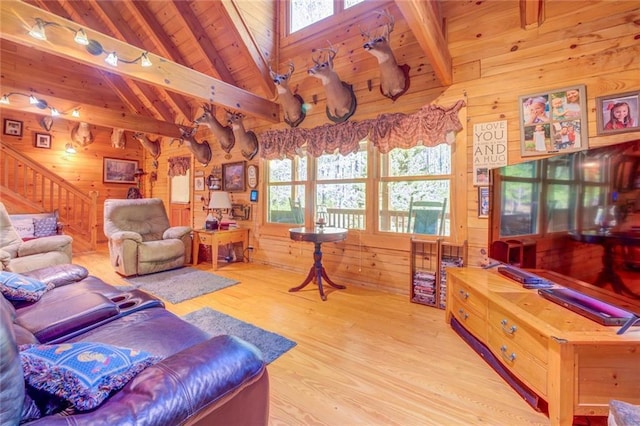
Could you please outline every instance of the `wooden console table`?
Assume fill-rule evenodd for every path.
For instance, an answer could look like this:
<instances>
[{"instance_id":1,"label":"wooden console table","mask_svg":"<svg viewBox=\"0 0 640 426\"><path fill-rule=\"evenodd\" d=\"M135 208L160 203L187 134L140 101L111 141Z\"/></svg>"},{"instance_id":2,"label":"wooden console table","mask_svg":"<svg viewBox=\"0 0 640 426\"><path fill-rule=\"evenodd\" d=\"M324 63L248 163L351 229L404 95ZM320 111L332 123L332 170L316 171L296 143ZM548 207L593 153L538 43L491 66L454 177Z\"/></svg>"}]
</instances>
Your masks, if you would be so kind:
<instances>
[{"instance_id":1,"label":"wooden console table","mask_svg":"<svg viewBox=\"0 0 640 426\"><path fill-rule=\"evenodd\" d=\"M529 290L491 270L472 268L450 268L447 273L447 299L446 316L449 323L459 323L472 337L474 346L481 342L510 374L547 402L551 425L572 425L574 416L607 416L609 400L617 399L634 404L640 404L640 370L637 366L640 361L640 327L633 327L621 336L615 333L620 328L603 326L539 296L536 290Z\"/></svg>"},{"instance_id":2,"label":"wooden console table","mask_svg":"<svg viewBox=\"0 0 640 426\"><path fill-rule=\"evenodd\" d=\"M218 270L218 255L219 245L223 244L242 243L243 254L246 250L248 246L248 236L249 230L240 228L239 229L227 230L214 230L216 231L199 229L193 231L193 247L192 252L193 260L193 264L197 265L199 261L199 245L202 244L211 246L212 252L212 262L213 270ZM243 255L243 261L247 261L246 260Z\"/></svg>"}]
</instances>

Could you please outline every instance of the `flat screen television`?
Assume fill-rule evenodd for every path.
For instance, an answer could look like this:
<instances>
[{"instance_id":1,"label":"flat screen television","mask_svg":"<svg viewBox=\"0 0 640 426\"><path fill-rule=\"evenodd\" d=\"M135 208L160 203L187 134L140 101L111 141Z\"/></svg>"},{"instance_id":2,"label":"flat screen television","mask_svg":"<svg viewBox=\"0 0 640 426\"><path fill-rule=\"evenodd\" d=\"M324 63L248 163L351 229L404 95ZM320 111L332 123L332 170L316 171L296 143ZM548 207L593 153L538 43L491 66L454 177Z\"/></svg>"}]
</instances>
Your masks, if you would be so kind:
<instances>
[{"instance_id":1,"label":"flat screen television","mask_svg":"<svg viewBox=\"0 0 640 426\"><path fill-rule=\"evenodd\" d=\"M575 282L579 281L578 290L640 313L640 139L623 143L529 161L493 170L492 210L489 241L503 240L535 241L536 249L535 269L538 274L563 286L576 288Z\"/></svg>"}]
</instances>

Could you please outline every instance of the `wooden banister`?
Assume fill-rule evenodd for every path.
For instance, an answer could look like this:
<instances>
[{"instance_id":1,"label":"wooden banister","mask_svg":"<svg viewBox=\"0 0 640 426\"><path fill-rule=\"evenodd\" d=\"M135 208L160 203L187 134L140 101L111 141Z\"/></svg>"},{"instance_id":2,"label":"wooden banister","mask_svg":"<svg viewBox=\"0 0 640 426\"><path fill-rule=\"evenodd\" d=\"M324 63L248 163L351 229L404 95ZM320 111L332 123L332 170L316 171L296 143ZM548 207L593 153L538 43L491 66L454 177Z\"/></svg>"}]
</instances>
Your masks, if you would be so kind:
<instances>
[{"instance_id":1,"label":"wooden banister","mask_svg":"<svg viewBox=\"0 0 640 426\"><path fill-rule=\"evenodd\" d=\"M92 191L87 195L68 182L6 144L0 144L0 194L17 205L32 212L48 212L58 210L59 220L64 223L64 232L74 237L74 250L95 250L97 243L97 202L98 192Z\"/></svg>"}]
</instances>

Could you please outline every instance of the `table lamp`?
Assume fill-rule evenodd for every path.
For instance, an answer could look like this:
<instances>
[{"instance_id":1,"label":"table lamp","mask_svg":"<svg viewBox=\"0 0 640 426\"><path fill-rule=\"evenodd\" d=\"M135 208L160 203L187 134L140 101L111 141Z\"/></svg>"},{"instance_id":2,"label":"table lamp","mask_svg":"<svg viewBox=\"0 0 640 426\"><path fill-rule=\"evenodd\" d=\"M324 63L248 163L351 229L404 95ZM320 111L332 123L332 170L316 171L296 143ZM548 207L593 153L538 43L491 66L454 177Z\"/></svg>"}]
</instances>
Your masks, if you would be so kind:
<instances>
[{"instance_id":1,"label":"table lamp","mask_svg":"<svg viewBox=\"0 0 640 426\"><path fill-rule=\"evenodd\" d=\"M206 219L205 228L214 230L218 228L220 223L222 219L222 209L227 210L231 209L231 203L229 193L224 191L212 191L210 197L208 207L210 210L209 214ZM215 211L215 217L213 214Z\"/></svg>"}]
</instances>

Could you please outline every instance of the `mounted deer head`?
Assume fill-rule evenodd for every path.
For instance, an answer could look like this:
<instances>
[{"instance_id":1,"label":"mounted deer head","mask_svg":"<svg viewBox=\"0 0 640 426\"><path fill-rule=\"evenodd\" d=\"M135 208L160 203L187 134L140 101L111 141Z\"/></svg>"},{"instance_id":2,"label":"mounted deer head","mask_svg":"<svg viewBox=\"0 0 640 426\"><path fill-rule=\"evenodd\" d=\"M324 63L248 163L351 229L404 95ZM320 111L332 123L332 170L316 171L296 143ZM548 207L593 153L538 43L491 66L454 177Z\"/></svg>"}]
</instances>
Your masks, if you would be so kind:
<instances>
[{"instance_id":1,"label":"mounted deer head","mask_svg":"<svg viewBox=\"0 0 640 426\"><path fill-rule=\"evenodd\" d=\"M378 60L380 73L380 90L383 95L390 98L394 101L408 90L410 81L409 76L409 66L405 64L400 67L397 63L390 45L390 34L393 30L394 26L394 19L392 15L385 11L377 11L378 15L386 17L387 21L381 35L376 35L372 36L361 29L361 35L369 40L362 47Z\"/></svg>"},{"instance_id":2,"label":"mounted deer head","mask_svg":"<svg viewBox=\"0 0 640 426\"><path fill-rule=\"evenodd\" d=\"M111 143L112 147L119 149L125 149L126 141L125 132L124 134L124 129L118 128L114 128L112 129L111 138Z\"/></svg>"},{"instance_id":3,"label":"mounted deer head","mask_svg":"<svg viewBox=\"0 0 640 426\"><path fill-rule=\"evenodd\" d=\"M91 131L88 123L83 122L79 122L71 131L71 140L75 143L83 147L92 144L94 141L94 137Z\"/></svg>"},{"instance_id":4,"label":"mounted deer head","mask_svg":"<svg viewBox=\"0 0 640 426\"><path fill-rule=\"evenodd\" d=\"M290 61L289 70L286 74L278 74L272 70L271 66L269 66L269 71L277 90L278 94L278 100L282 107L284 115L284 121L291 127L297 127L304 119L306 115L304 108L303 109L304 102L301 96L297 94L293 94L289 87L289 79L295 69L294 64Z\"/></svg>"},{"instance_id":5,"label":"mounted deer head","mask_svg":"<svg viewBox=\"0 0 640 426\"><path fill-rule=\"evenodd\" d=\"M201 143L197 142L195 138L196 129L178 126L182 137L178 140L181 146L184 142L188 149L193 153L196 160L204 166L207 166L211 160L212 156L212 152L209 144L206 140Z\"/></svg>"},{"instance_id":6,"label":"mounted deer head","mask_svg":"<svg viewBox=\"0 0 640 426\"><path fill-rule=\"evenodd\" d=\"M319 49L320 55L311 58L315 65L308 70L308 74L316 78L320 79L325 89L327 101L326 112L329 119L334 122L338 123L346 121L355 111L357 105L357 101L351 85L341 81L339 77L333 68L333 60L338 52L330 44L328 49ZM320 57L323 52L327 52L325 60L321 60Z\"/></svg>"},{"instance_id":7,"label":"mounted deer head","mask_svg":"<svg viewBox=\"0 0 640 426\"><path fill-rule=\"evenodd\" d=\"M259 150L259 146L257 137L253 131L246 131L243 124L244 115L227 110L227 116L228 122L231 126L236 140L239 144L243 157L248 160L252 160Z\"/></svg>"},{"instance_id":8,"label":"mounted deer head","mask_svg":"<svg viewBox=\"0 0 640 426\"><path fill-rule=\"evenodd\" d=\"M235 139L231 127L222 125L215 117L215 106L211 104L212 105L203 104L203 114L199 117L193 120L193 125L197 127L199 124L203 124L207 126L218 140L223 150L228 154L235 144Z\"/></svg>"},{"instance_id":9,"label":"mounted deer head","mask_svg":"<svg viewBox=\"0 0 640 426\"><path fill-rule=\"evenodd\" d=\"M144 149L150 153L154 159L158 158L161 152L161 142L160 137L154 141L150 140L147 135L141 132L137 132L132 136L140 142Z\"/></svg>"}]
</instances>

